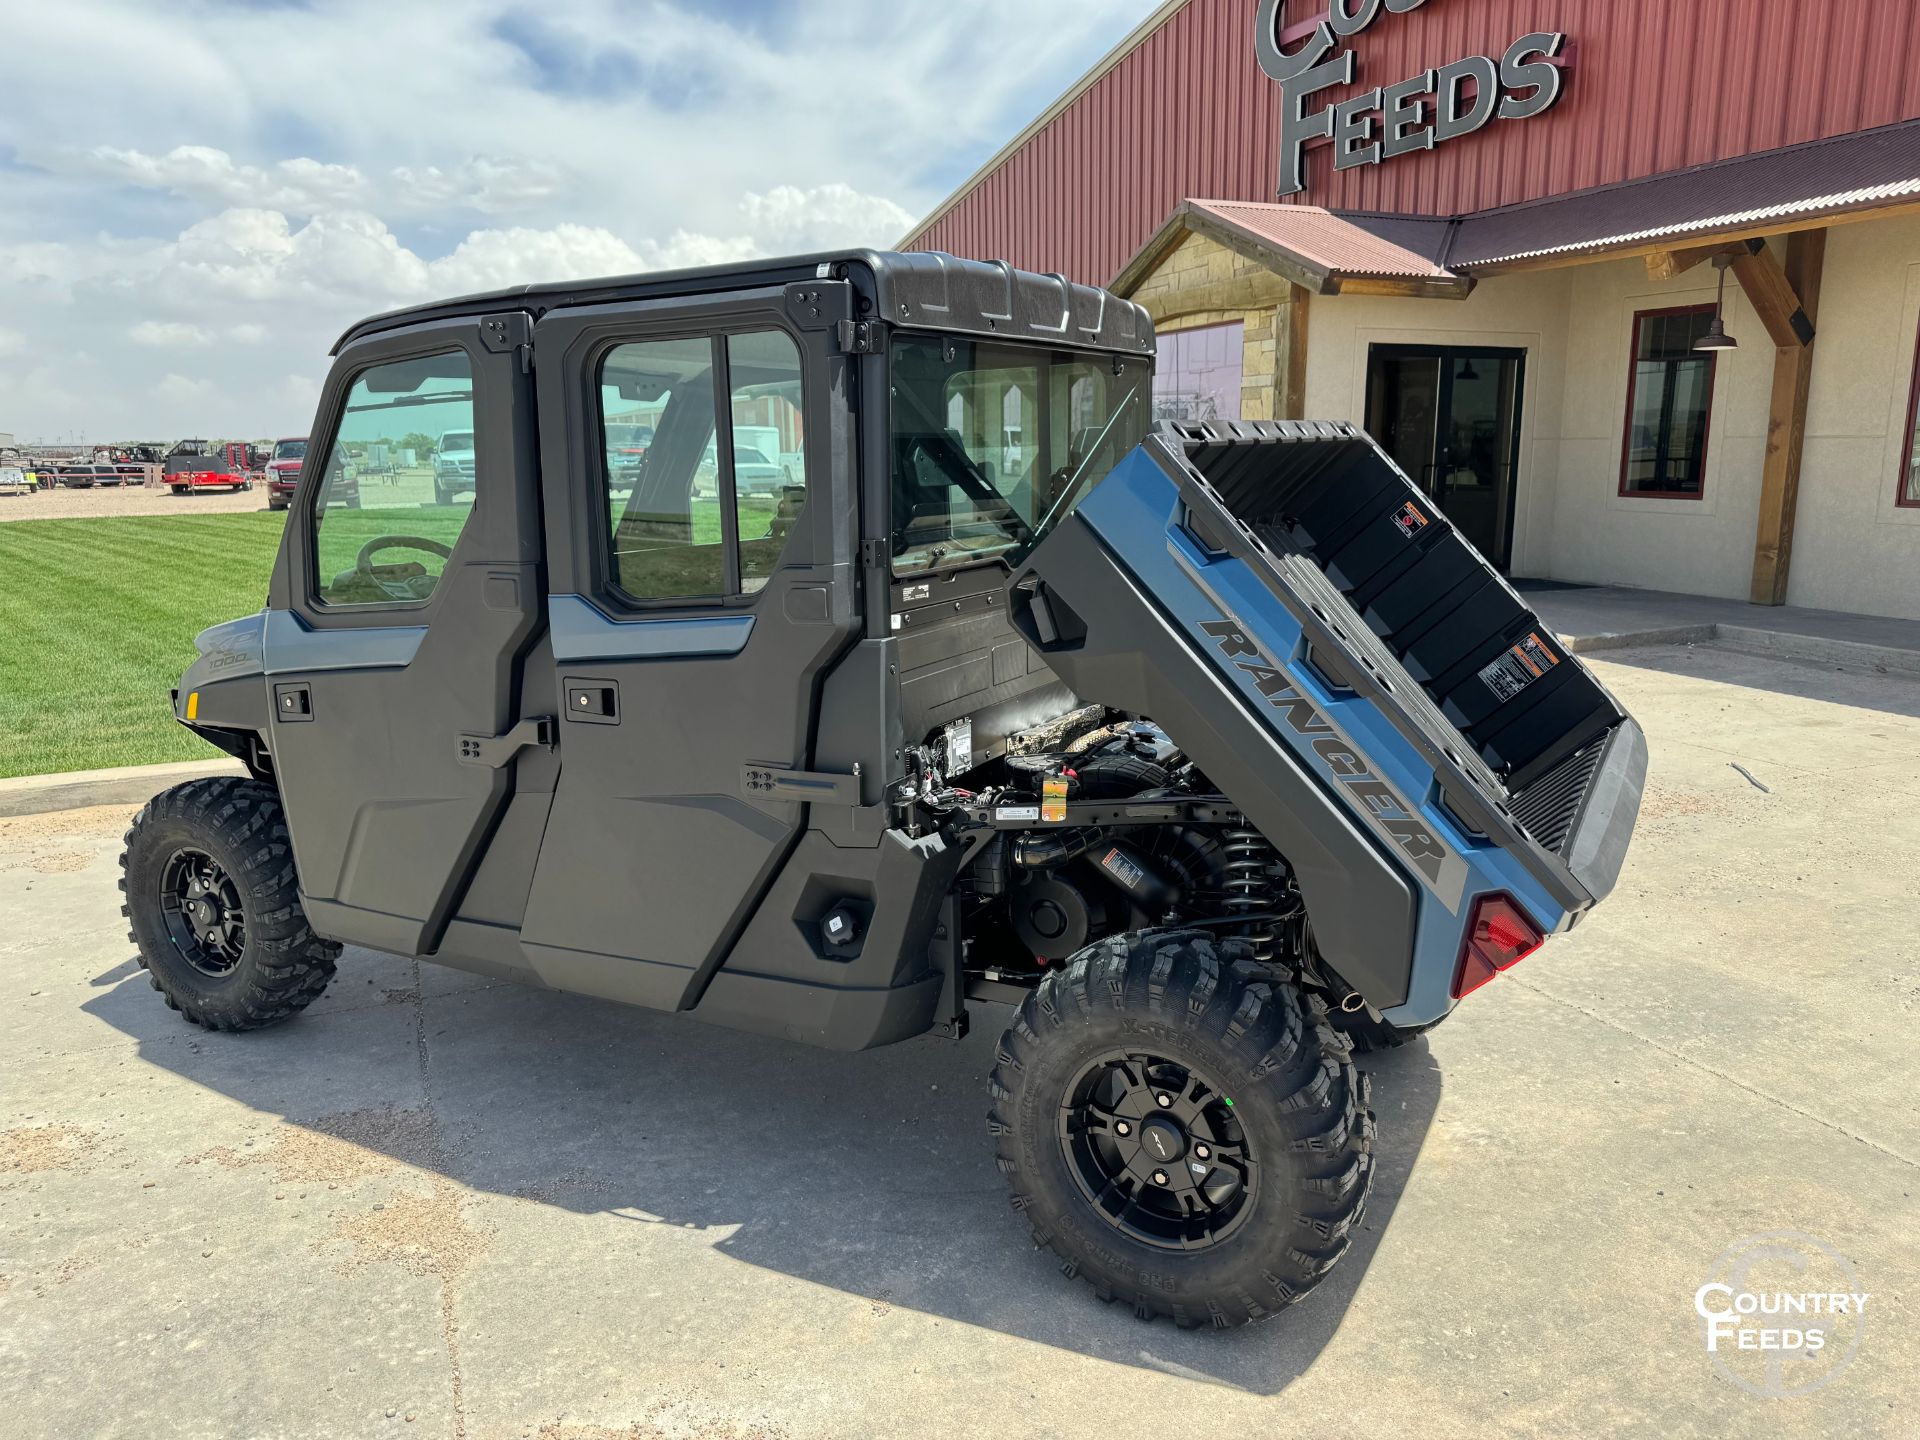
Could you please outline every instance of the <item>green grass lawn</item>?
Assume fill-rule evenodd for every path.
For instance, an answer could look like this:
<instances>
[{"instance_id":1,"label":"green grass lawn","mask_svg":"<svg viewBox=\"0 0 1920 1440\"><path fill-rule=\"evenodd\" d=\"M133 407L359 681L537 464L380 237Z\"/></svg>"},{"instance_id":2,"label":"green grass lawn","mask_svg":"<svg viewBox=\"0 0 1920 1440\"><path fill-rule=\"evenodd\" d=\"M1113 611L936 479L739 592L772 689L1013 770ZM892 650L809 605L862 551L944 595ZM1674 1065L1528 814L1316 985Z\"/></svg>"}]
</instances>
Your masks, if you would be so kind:
<instances>
[{"instance_id":1,"label":"green grass lawn","mask_svg":"<svg viewBox=\"0 0 1920 1440\"><path fill-rule=\"evenodd\" d=\"M193 637L207 626L261 609L282 528L282 514L258 513L21 521L0 524L0 777L218 756L219 752L173 721L167 695L195 655Z\"/></svg>"},{"instance_id":2,"label":"green grass lawn","mask_svg":"<svg viewBox=\"0 0 1920 1440\"><path fill-rule=\"evenodd\" d=\"M262 609L285 518L277 512L22 521L0 524L0 777L212 757L220 753L172 720L167 697L195 656L193 637L208 626ZM361 544L379 534L413 535L453 545L470 508L462 505L385 508L377 491L363 511L328 510L321 525L319 567L328 578L352 568ZM653 593L686 594L704 591L719 575L720 514L717 500L692 506L692 542L642 557L652 579L682 563L698 571L682 589L669 583ZM769 574L779 549L772 500L741 499L738 528L748 580ZM438 561L400 548L377 557L383 565Z\"/></svg>"}]
</instances>

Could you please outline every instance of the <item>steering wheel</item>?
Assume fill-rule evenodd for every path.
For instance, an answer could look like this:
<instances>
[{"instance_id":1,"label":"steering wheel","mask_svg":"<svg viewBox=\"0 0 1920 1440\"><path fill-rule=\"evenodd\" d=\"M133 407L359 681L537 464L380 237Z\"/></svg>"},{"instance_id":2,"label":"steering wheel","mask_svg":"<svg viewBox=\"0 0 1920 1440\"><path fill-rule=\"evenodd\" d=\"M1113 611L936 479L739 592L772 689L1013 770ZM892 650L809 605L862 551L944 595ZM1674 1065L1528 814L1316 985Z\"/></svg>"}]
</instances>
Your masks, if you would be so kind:
<instances>
[{"instance_id":1,"label":"steering wheel","mask_svg":"<svg viewBox=\"0 0 1920 1440\"><path fill-rule=\"evenodd\" d=\"M395 600L404 601L424 600L430 597L438 577L416 562L382 568L390 572L384 575L376 572L372 557L386 549L411 549L425 552L445 560L451 558L451 548L435 540L416 536L395 535L374 537L359 550L353 574L355 580L375 588Z\"/></svg>"}]
</instances>

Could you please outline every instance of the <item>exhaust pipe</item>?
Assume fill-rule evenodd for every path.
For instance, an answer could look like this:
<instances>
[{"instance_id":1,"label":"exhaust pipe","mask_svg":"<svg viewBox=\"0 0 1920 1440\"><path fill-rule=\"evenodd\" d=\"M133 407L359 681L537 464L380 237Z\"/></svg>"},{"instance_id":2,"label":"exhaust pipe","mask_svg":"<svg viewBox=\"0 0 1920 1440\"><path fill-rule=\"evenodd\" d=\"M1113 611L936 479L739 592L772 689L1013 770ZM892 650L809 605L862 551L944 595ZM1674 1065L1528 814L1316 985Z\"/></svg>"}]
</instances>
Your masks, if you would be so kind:
<instances>
[{"instance_id":1,"label":"exhaust pipe","mask_svg":"<svg viewBox=\"0 0 1920 1440\"><path fill-rule=\"evenodd\" d=\"M1367 1001L1357 992L1351 992L1341 1000L1339 1007L1341 1012L1350 1014L1357 1013L1367 1008Z\"/></svg>"}]
</instances>

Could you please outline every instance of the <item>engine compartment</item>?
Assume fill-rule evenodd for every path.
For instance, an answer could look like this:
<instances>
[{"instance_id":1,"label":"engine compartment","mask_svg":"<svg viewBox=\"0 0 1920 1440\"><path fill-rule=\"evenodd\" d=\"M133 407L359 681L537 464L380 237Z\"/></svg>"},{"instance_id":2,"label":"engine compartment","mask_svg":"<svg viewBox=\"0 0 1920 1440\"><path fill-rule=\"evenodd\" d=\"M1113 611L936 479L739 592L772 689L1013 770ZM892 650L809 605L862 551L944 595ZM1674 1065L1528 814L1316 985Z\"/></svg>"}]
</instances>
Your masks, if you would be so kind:
<instances>
[{"instance_id":1,"label":"engine compartment","mask_svg":"<svg viewBox=\"0 0 1920 1440\"><path fill-rule=\"evenodd\" d=\"M1155 722L1089 706L1027 736L1013 737L1008 753L948 778L940 763L954 750L942 740L910 751L910 773L899 789L921 824L971 842L975 847L956 884L964 969L976 995L994 998L997 986L1022 993L1085 947L1116 933L1208 927L1248 941L1253 955L1350 1010L1365 1003L1316 953L1303 899L1288 861Z\"/></svg>"}]
</instances>

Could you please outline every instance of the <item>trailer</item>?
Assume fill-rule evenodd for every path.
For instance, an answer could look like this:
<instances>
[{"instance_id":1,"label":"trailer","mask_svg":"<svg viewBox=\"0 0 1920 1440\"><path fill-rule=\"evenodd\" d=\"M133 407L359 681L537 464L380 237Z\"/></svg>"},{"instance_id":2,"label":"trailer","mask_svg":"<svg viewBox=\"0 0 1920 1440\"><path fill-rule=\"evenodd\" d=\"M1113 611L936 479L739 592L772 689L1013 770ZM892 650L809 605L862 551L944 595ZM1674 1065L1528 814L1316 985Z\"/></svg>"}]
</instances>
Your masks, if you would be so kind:
<instances>
[{"instance_id":1,"label":"trailer","mask_svg":"<svg viewBox=\"0 0 1920 1440\"><path fill-rule=\"evenodd\" d=\"M212 442L201 438L176 441L167 451L162 464L163 478L174 495L181 496L202 491L224 490L230 493L251 490L254 478L246 463L247 447L244 442Z\"/></svg>"}]
</instances>

